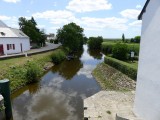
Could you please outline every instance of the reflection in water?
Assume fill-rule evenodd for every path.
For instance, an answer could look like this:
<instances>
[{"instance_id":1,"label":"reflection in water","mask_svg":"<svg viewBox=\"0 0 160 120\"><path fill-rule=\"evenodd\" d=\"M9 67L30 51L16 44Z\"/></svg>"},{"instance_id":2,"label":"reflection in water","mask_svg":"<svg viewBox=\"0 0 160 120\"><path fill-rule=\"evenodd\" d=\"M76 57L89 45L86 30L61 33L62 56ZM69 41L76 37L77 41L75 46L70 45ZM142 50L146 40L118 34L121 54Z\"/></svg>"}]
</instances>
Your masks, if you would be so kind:
<instances>
[{"instance_id":1,"label":"reflection in water","mask_svg":"<svg viewBox=\"0 0 160 120\"><path fill-rule=\"evenodd\" d=\"M83 118L83 99L92 95L100 91L100 87L92 76L91 72L95 67L97 64L101 62L101 60L97 59L96 54L91 53L92 55L91 57L87 52L87 46L84 46L84 50L83 54L81 53L76 53L77 57L73 60L69 61L65 61L61 64L53 67L52 70L47 73L47 74L43 76L39 84L35 84L27 86L21 89L14 94L13 93L12 98L13 114L14 120L82 120Z\"/></svg>"},{"instance_id":2,"label":"reflection in water","mask_svg":"<svg viewBox=\"0 0 160 120\"><path fill-rule=\"evenodd\" d=\"M63 63L52 68L52 72L54 73L58 72L59 74L59 75L63 76L66 80L71 80L72 79L75 74L76 76L76 74L79 70L79 69L83 67L83 63L77 58L74 59L70 61L67 61L67 60L63 62Z\"/></svg>"},{"instance_id":3,"label":"reflection in water","mask_svg":"<svg viewBox=\"0 0 160 120\"><path fill-rule=\"evenodd\" d=\"M89 55L93 57L95 59L101 60L103 55L100 50L89 50L88 48L88 51Z\"/></svg>"},{"instance_id":4,"label":"reflection in water","mask_svg":"<svg viewBox=\"0 0 160 120\"><path fill-rule=\"evenodd\" d=\"M74 75L78 74L77 73L80 69L81 68L83 67L83 63L81 62L79 58L82 56L83 51L84 50L80 51L79 52L75 54L76 58L70 61L67 60L62 63L59 65L57 65L52 68L52 72L55 73L60 73L58 74L62 76L67 80L71 80L74 76Z\"/></svg>"}]
</instances>

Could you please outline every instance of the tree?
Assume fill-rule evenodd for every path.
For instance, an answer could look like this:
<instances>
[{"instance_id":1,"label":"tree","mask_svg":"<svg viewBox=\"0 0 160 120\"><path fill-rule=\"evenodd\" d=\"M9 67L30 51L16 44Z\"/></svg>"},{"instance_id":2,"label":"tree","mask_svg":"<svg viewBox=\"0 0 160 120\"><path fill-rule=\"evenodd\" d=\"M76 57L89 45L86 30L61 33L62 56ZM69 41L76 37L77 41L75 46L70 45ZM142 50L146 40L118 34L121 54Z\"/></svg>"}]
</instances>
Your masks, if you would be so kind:
<instances>
[{"instance_id":1,"label":"tree","mask_svg":"<svg viewBox=\"0 0 160 120\"><path fill-rule=\"evenodd\" d=\"M135 40L136 43L140 43L140 41L141 37L139 36L135 36L134 40Z\"/></svg>"},{"instance_id":2,"label":"tree","mask_svg":"<svg viewBox=\"0 0 160 120\"><path fill-rule=\"evenodd\" d=\"M57 39L60 43L61 41L62 46L63 46L69 49L69 51L76 51L82 48L83 44L83 40L84 36L83 32L83 28L82 28L74 23L72 23L74 22L70 23L66 25L63 26L63 28L58 29L57 34Z\"/></svg>"},{"instance_id":3,"label":"tree","mask_svg":"<svg viewBox=\"0 0 160 120\"><path fill-rule=\"evenodd\" d=\"M123 32L122 37L122 41L125 42L125 36Z\"/></svg>"},{"instance_id":4,"label":"tree","mask_svg":"<svg viewBox=\"0 0 160 120\"><path fill-rule=\"evenodd\" d=\"M37 24L33 17L29 20L25 19L27 18L21 17L19 19L19 24L20 30L22 30L28 37L29 35L30 41L30 42L34 43L38 43L36 44L40 46L43 44L45 44L46 36L43 30L40 30L37 26Z\"/></svg>"},{"instance_id":5,"label":"tree","mask_svg":"<svg viewBox=\"0 0 160 120\"><path fill-rule=\"evenodd\" d=\"M127 46L125 43L116 43L113 47L112 53L114 58L116 58L120 60L127 60L128 47Z\"/></svg>"},{"instance_id":6,"label":"tree","mask_svg":"<svg viewBox=\"0 0 160 120\"><path fill-rule=\"evenodd\" d=\"M88 43L89 50L90 49L100 49L101 47L102 41L103 43L103 38L100 36L96 37L90 37Z\"/></svg>"}]
</instances>

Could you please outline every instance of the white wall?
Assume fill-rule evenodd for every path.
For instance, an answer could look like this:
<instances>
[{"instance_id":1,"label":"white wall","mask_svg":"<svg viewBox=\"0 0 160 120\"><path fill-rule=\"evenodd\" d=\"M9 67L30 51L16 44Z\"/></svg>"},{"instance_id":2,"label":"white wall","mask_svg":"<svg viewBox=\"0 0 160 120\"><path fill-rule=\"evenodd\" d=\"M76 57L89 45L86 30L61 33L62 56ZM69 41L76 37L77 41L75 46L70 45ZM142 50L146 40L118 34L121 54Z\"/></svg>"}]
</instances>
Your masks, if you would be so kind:
<instances>
[{"instance_id":1,"label":"white wall","mask_svg":"<svg viewBox=\"0 0 160 120\"><path fill-rule=\"evenodd\" d=\"M3 44L4 54L5 54L20 53L21 51L21 45L20 45L22 42L22 48L23 52L26 51L30 50L30 45L29 38L0 38L0 44ZM12 49L8 50L7 49L7 44L15 44L15 50Z\"/></svg>"},{"instance_id":2,"label":"white wall","mask_svg":"<svg viewBox=\"0 0 160 120\"><path fill-rule=\"evenodd\" d=\"M140 54L138 72L135 102L134 109L136 114L141 117L145 120L160 120L160 0L150 0L150 2L147 7L146 11L143 15L142 26L142 32L140 50Z\"/></svg>"}]
</instances>

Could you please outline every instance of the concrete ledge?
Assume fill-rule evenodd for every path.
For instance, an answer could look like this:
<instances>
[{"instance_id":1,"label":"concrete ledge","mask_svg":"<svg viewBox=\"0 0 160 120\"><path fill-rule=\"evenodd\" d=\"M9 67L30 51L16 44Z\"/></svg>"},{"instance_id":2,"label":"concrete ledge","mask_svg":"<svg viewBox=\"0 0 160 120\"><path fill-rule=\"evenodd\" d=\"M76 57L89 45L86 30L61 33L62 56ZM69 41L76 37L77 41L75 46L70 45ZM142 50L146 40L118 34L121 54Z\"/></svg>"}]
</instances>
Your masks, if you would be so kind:
<instances>
[{"instance_id":1,"label":"concrete ledge","mask_svg":"<svg viewBox=\"0 0 160 120\"><path fill-rule=\"evenodd\" d=\"M142 119L138 119L133 112L133 107L134 95L134 91L132 92L124 92L106 91L101 91L96 94L88 98L84 99L84 119L87 120L140 120Z\"/></svg>"}]
</instances>

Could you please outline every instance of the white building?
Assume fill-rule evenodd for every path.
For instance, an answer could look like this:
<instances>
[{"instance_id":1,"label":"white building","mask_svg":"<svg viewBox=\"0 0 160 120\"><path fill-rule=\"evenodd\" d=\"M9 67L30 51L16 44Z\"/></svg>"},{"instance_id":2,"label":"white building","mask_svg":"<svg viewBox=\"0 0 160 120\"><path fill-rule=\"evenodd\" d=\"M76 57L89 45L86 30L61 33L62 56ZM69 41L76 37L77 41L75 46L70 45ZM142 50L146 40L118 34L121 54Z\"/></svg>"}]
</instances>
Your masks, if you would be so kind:
<instances>
[{"instance_id":1,"label":"white building","mask_svg":"<svg viewBox=\"0 0 160 120\"><path fill-rule=\"evenodd\" d=\"M47 40L55 40L56 38L55 34L53 33L51 33L47 35Z\"/></svg>"},{"instance_id":2,"label":"white building","mask_svg":"<svg viewBox=\"0 0 160 120\"><path fill-rule=\"evenodd\" d=\"M19 53L30 50L30 44L29 37L26 35L21 31L19 29L11 28L6 25L1 21L0 22L0 55L8 54Z\"/></svg>"},{"instance_id":3,"label":"white building","mask_svg":"<svg viewBox=\"0 0 160 120\"><path fill-rule=\"evenodd\" d=\"M140 48L139 65L138 70L137 83L135 101L134 109L136 114L145 120L160 120L160 0L147 0L147 1L141 13L138 18L140 21L142 18L142 23L141 42Z\"/></svg>"}]
</instances>

